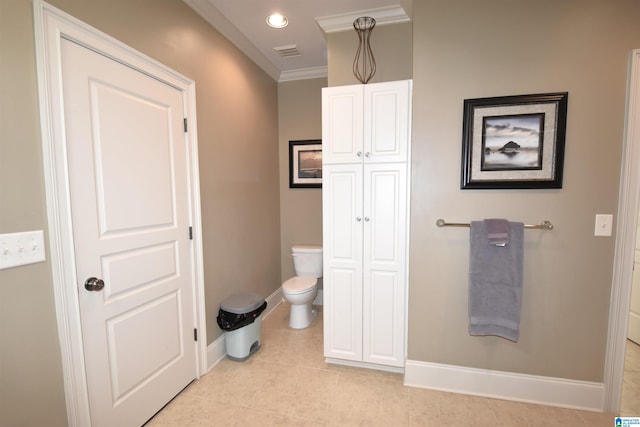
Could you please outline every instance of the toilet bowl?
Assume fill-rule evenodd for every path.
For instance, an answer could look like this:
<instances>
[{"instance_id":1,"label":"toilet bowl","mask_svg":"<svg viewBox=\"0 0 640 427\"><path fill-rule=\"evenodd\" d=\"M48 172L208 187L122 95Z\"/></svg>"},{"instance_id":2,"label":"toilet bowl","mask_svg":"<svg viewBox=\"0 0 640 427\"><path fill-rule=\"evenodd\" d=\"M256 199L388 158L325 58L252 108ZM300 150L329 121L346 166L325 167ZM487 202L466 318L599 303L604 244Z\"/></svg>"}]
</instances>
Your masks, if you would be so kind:
<instances>
[{"instance_id":1,"label":"toilet bowl","mask_svg":"<svg viewBox=\"0 0 640 427\"><path fill-rule=\"evenodd\" d=\"M294 329L303 329L310 326L316 314L312 307L312 303L317 293L317 278L311 277L300 277L296 276L285 281L282 286L283 290L284 299L291 304L289 326Z\"/></svg>"},{"instance_id":2,"label":"toilet bowl","mask_svg":"<svg viewBox=\"0 0 640 427\"><path fill-rule=\"evenodd\" d=\"M312 308L312 304L318 292L318 278L322 276L322 248L318 246L292 246L292 253L296 275L283 283L282 287L283 297L291 305L289 321L289 326L293 329L304 329L311 325L316 313Z\"/></svg>"}]
</instances>

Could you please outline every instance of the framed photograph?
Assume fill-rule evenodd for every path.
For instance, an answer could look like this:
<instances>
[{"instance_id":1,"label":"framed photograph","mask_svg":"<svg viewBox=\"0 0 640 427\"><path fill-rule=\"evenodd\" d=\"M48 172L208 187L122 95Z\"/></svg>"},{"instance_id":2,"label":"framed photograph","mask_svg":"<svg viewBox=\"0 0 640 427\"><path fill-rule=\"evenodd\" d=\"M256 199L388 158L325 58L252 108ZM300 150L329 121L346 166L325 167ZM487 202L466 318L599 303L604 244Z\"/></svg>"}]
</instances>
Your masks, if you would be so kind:
<instances>
[{"instance_id":1,"label":"framed photograph","mask_svg":"<svg viewBox=\"0 0 640 427\"><path fill-rule=\"evenodd\" d=\"M462 155L462 189L511 189L562 188L564 154L568 93L554 93L471 99L464 100Z\"/></svg>"},{"instance_id":2,"label":"framed photograph","mask_svg":"<svg viewBox=\"0 0 640 427\"><path fill-rule=\"evenodd\" d=\"M300 141L289 141L289 188L321 188L322 182L322 144L321 140L304 140Z\"/></svg>"}]
</instances>

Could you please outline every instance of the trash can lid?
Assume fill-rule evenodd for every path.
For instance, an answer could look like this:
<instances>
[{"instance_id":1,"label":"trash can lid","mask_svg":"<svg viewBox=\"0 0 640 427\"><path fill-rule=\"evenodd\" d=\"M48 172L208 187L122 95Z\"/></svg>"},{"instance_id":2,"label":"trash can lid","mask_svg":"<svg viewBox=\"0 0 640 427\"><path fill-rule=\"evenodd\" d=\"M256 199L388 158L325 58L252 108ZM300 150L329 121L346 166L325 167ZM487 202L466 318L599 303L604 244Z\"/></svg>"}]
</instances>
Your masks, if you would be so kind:
<instances>
[{"instance_id":1,"label":"trash can lid","mask_svg":"<svg viewBox=\"0 0 640 427\"><path fill-rule=\"evenodd\" d=\"M244 292L242 293L237 293L226 299L222 302L220 308L225 311L235 314L245 314L259 308L265 302L262 296L256 293L248 292Z\"/></svg>"}]
</instances>

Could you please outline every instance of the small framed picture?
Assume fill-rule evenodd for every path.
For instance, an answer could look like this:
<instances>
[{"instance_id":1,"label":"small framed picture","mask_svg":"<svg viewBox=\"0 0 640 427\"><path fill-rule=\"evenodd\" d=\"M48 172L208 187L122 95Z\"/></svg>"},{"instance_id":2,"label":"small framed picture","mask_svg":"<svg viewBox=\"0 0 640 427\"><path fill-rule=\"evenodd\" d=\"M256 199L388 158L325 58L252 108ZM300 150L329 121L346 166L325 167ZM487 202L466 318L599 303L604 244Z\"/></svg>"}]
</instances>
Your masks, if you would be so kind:
<instances>
[{"instance_id":1,"label":"small framed picture","mask_svg":"<svg viewBox=\"0 0 640 427\"><path fill-rule=\"evenodd\" d=\"M322 144L321 140L304 140L300 141L289 141L289 188L321 188L322 184Z\"/></svg>"},{"instance_id":2,"label":"small framed picture","mask_svg":"<svg viewBox=\"0 0 640 427\"><path fill-rule=\"evenodd\" d=\"M462 178L461 189L520 189L543 188L562 188L568 93L555 93L472 99L465 99L463 117Z\"/></svg>"}]
</instances>

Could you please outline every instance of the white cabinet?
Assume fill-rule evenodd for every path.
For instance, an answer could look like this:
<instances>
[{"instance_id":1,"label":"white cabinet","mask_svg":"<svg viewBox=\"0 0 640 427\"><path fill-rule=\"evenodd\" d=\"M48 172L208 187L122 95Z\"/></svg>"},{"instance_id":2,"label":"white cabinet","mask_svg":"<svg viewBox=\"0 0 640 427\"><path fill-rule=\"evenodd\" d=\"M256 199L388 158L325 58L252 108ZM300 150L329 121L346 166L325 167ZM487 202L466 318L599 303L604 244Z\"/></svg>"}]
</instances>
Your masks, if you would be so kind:
<instances>
[{"instance_id":1,"label":"white cabinet","mask_svg":"<svg viewBox=\"0 0 640 427\"><path fill-rule=\"evenodd\" d=\"M404 368L405 358L408 228L408 197L410 114L410 81L394 82L323 89L323 196L324 322L325 358ZM361 123L359 131L345 121L343 117L350 117L354 123ZM362 136L360 142L350 138L354 136ZM354 117L357 110L362 117ZM341 148L333 147L334 142Z\"/></svg>"},{"instance_id":2,"label":"white cabinet","mask_svg":"<svg viewBox=\"0 0 640 427\"><path fill-rule=\"evenodd\" d=\"M347 163L374 162L406 162L408 155L408 142L410 129L411 89L412 82L408 80L382 83L325 88L322 94L322 104L323 164Z\"/></svg>"}]
</instances>

